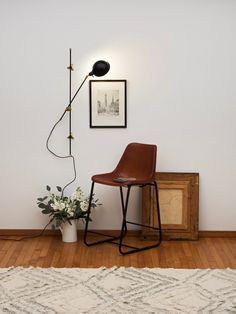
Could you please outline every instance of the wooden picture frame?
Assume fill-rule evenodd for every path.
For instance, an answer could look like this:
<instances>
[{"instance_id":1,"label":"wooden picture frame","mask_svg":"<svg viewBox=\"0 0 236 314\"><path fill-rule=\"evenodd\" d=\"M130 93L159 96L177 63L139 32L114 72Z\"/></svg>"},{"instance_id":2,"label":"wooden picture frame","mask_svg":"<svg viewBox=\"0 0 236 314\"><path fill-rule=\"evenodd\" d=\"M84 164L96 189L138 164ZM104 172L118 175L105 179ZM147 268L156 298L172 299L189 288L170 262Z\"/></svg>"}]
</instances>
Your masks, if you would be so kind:
<instances>
[{"instance_id":1,"label":"wooden picture frame","mask_svg":"<svg viewBox=\"0 0 236 314\"><path fill-rule=\"evenodd\" d=\"M179 239L198 240L198 224L199 202L199 173L184 173L162 172L157 172L155 176L155 181L157 182L159 199L163 239ZM156 206L156 201L154 195L154 191L152 187L148 186L143 189L142 200L142 223L148 225L155 226L157 221ZM154 232L152 229L143 228L143 236L152 236Z\"/></svg>"},{"instance_id":2,"label":"wooden picture frame","mask_svg":"<svg viewBox=\"0 0 236 314\"><path fill-rule=\"evenodd\" d=\"M127 94L127 80L90 80L89 83L90 107L90 128L127 128L127 106L126 102Z\"/></svg>"}]
</instances>

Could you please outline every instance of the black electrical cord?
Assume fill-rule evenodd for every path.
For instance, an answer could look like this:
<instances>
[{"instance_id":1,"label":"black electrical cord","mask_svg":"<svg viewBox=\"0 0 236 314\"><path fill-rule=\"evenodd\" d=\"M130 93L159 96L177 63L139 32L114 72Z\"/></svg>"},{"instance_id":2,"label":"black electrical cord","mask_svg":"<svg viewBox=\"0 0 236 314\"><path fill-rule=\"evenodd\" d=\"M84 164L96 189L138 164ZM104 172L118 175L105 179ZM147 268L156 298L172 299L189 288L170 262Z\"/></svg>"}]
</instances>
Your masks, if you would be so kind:
<instances>
[{"instance_id":1,"label":"black electrical cord","mask_svg":"<svg viewBox=\"0 0 236 314\"><path fill-rule=\"evenodd\" d=\"M62 191L61 195L63 196L64 192L65 189L76 180L77 176L76 169L75 158L71 153L71 139L70 137L69 148L69 155L61 156L52 151L49 146L49 141L53 132L57 125L61 122L67 111L71 113L69 117L70 121L70 132L69 136L71 136L71 114L72 106L71 108L72 103L82 87L87 79L95 73L92 72L95 71L99 71L102 64L102 69L103 71L104 69L104 61L102 61L96 62L97 65L98 66L92 69L94 70L85 76L84 80L82 82L75 93L71 99L71 73L72 69L71 58L71 49L70 52L70 64L69 68L70 72L69 90L70 94L69 96L70 100L69 104L64 111L62 115L56 123L55 123L50 132L46 142L46 146L48 151L55 156L62 159L70 158L72 159L74 176L72 180L65 185L62 189ZM96 75L101 76L100 72L96 73ZM106 63L106 68L108 67Z\"/></svg>"},{"instance_id":2,"label":"black electrical cord","mask_svg":"<svg viewBox=\"0 0 236 314\"><path fill-rule=\"evenodd\" d=\"M63 187L62 192L62 197L64 192L64 191L66 188L67 187L75 181L77 177L76 169L75 160L74 156L72 155L61 156L52 151L49 147L49 141L53 132L56 127L60 122L63 118L65 114L68 110L68 108L66 108L64 112L60 118L54 125L51 130L47 139L46 144L47 149L50 153L59 158L72 158L74 175L73 180L72 180ZM42 231L39 234L31 236L25 236L17 239L11 238L7 238L0 236L0 240L11 241L21 241L27 239L34 238L42 236L44 232L48 226L53 220L55 218L52 218L46 225Z\"/></svg>"},{"instance_id":3,"label":"black electrical cord","mask_svg":"<svg viewBox=\"0 0 236 314\"><path fill-rule=\"evenodd\" d=\"M62 115L59 120L55 123L50 132L46 142L46 147L49 152L55 156L62 159L70 158L72 159L73 167L74 176L73 179L62 188L62 197L65 189L76 180L77 176L75 160L75 158L72 154L63 156L57 154L50 149L49 145L49 141L51 137L54 130L59 123L60 123L64 116L67 111L68 111L68 107L67 107ZM69 108L70 111L72 109L70 108Z\"/></svg>"},{"instance_id":4,"label":"black electrical cord","mask_svg":"<svg viewBox=\"0 0 236 314\"><path fill-rule=\"evenodd\" d=\"M53 217L45 226L43 230L38 234L30 236L25 236L17 239L11 238L5 238L1 236L0 235L0 240L9 241L7 240L12 241L21 241L27 239L36 238L42 236L47 227L54 219Z\"/></svg>"},{"instance_id":5,"label":"black electrical cord","mask_svg":"<svg viewBox=\"0 0 236 314\"><path fill-rule=\"evenodd\" d=\"M46 146L48 151L55 156L59 158L65 159L66 158L72 158L74 176L72 180L65 185L62 189L62 197L64 193L64 191L65 189L76 180L77 176L76 169L75 158L71 153L71 148L70 151L70 155L61 156L52 151L49 146L49 141L53 132L56 127L61 121L65 115L67 111L71 112L72 108L71 109L71 105L78 93L89 76L92 75L92 72L87 75L86 75L84 79L80 85L76 92L70 101L70 104L67 106L59 120L55 123L50 132L46 142ZM71 98L71 94L70 97ZM71 64L71 61L70 62ZM71 137L71 134L70 135Z\"/></svg>"},{"instance_id":6,"label":"black electrical cord","mask_svg":"<svg viewBox=\"0 0 236 314\"><path fill-rule=\"evenodd\" d=\"M65 114L68 110L68 108L66 108L66 109L58 121L55 123L50 132L46 142L46 147L49 152L55 156L59 158L72 158L74 175L73 180L72 180L63 187L62 192L62 197L66 187L67 187L75 181L77 177L76 169L75 160L74 156L72 155L61 156L52 151L49 147L49 141L53 132L56 127L60 122L63 118ZM45 226L42 231L38 234L31 236L25 236L17 239L11 238L7 238L0 236L0 240L11 241L21 241L27 239L36 238L42 236L44 232L48 226L54 219L53 217Z\"/></svg>"},{"instance_id":7,"label":"black electrical cord","mask_svg":"<svg viewBox=\"0 0 236 314\"><path fill-rule=\"evenodd\" d=\"M70 158L72 159L74 176L72 180L65 185L62 189L62 190L61 194L63 198L64 191L67 187L75 181L77 177L76 167L75 158L71 153L71 147L70 150L70 155L68 155L62 156L55 153L49 146L49 141L51 137L53 132L58 124L61 122L67 111L71 112L71 105L81 88L89 76L93 74L92 72L85 76L85 77L81 84L74 95L71 100L71 93L70 96L70 104L66 108L63 113L59 120L54 124L50 132L46 141L46 147L49 152L53 155L59 158L63 159ZM48 225L52 222L54 218L52 218L46 225L42 231L38 234L33 236L25 236L18 239L6 238L4 238L0 236L0 240L20 241L27 239L32 238L40 237L44 232ZM71 65L71 58L70 60L70 67ZM70 85L71 87L71 83L70 81Z\"/></svg>"},{"instance_id":8,"label":"black electrical cord","mask_svg":"<svg viewBox=\"0 0 236 314\"><path fill-rule=\"evenodd\" d=\"M70 99L70 103L66 108L63 113L59 120L54 124L50 132L46 141L46 147L49 152L53 155L59 158L63 159L70 158L72 159L74 176L72 180L65 185L62 189L62 190L61 194L63 198L64 191L67 187L75 181L77 177L76 167L75 158L72 154L63 156L56 154L49 146L49 141L51 137L53 132L58 124L61 122L67 111L71 112L71 105L81 88L87 79L90 75L93 75L93 71L87 75L85 77L81 84L72 98L73 99ZM18 239L8 238L4 238L0 236L0 240L20 241L27 239L32 238L40 237L44 232L48 225L52 222L54 218L52 218L46 225L42 231L38 234L33 236L25 236ZM70 62L70 67L71 65L71 60ZM70 97L71 98L71 94L70 93ZM70 151L71 153L71 148Z\"/></svg>"}]
</instances>

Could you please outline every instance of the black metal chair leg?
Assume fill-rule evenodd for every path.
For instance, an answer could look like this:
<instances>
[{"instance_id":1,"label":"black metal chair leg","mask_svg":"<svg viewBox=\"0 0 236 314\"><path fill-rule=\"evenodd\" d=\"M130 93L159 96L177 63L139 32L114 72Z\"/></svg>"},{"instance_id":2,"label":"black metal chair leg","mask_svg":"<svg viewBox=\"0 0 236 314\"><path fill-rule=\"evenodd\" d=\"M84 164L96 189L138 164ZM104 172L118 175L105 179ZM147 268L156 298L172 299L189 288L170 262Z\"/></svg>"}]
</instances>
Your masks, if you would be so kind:
<instances>
[{"instance_id":1,"label":"black metal chair leg","mask_svg":"<svg viewBox=\"0 0 236 314\"><path fill-rule=\"evenodd\" d=\"M155 181L154 184L149 184L155 187L155 191L157 208L158 224L158 228L135 223L126 221L126 218L130 193L131 185L128 188L125 204L124 208L123 209L123 220L120 237L119 246L119 252L123 255L125 255L143 251L149 249L158 247L161 243L162 238L161 237L161 225L160 216L159 203L157 185ZM156 244L147 246L140 248L124 244L123 245L124 234L128 231L124 232L126 227L127 229L127 223L131 223L132 224L150 228L151 229L159 230L159 238L157 243ZM127 251L123 251L122 248L124 247L132 248L131 249Z\"/></svg>"},{"instance_id":2,"label":"black metal chair leg","mask_svg":"<svg viewBox=\"0 0 236 314\"><path fill-rule=\"evenodd\" d=\"M87 239L88 227L91 211L91 206L93 194L94 186L94 182L92 182L90 193L89 202L87 213L86 220L84 235L84 243L87 244L87 240L86 242Z\"/></svg>"},{"instance_id":3,"label":"black metal chair leg","mask_svg":"<svg viewBox=\"0 0 236 314\"><path fill-rule=\"evenodd\" d=\"M123 238L124 238L127 232L127 226L126 219L128 204L130 192L131 186L128 186L127 194L126 196L126 200L124 204L123 192L122 187L120 187L122 203L122 208L123 218L121 230L120 235L119 247L119 251L122 255L123 254L122 249L123 242Z\"/></svg>"},{"instance_id":4,"label":"black metal chair leg","mask_svg":"<svg viewBox=\"0 0 236 314\"><path fill-rule=\"evenodd\" d=\"M104 243L106 242L110 242L114 240L116 240L120 238L120 236L115 237L110 235L105 234L97 232L91 231L88 230L89 220L90 222L91 206L93 197L93 193L94 187L95 182L92 182L90 194L89 203L87 212L85 228L84 235L84 242L87 246L91 246ZM109 237L109 239L101 240L93 242L88 243L87 238L88 233L91 233L100 235L104 236Z\"/></svg>"},{"instance_id":5,"label":"black metal chair leg","mask_svg":"<svg viewBox=\"0 0 236 314\"><path fill-rule=\"evenodd\" d=\"M125 214L126 216L125 210L125 206L123 193L123 189L120 185L120 192L121 202L122 210L123 218L124 218ZM127 225L125 220L123 219L122 221L122 225L124 222L124 231L123 235L124 237L127 233ZM130 189L128 187L128 192L126 193L130 193ZM127 198L126 196L126 200L127 202Z\"/></svg>"},{"instance_id":6,"label":"black metal chair leg","mask_svg":"<svg viewBox=\"0 0 236 314\"><path fill-rule=\"evenodd\" d=\"M156 181L154 181L154 185L156 197L157 214L157 215L159 227L159 238L161 242L162 240L162 236L161 221L160 213L159 200L158 190Z\"/></svg>"},{"instance_id":7,"label":"black metal chair leg","mask_svg":"<svg viewBox=\"0 0 236 314\"><path fill-rule=\"evenodd\" d=\"M149 249L158 247L161 243L162 239L161 226L160 210L159 206L158 191L156 182L152 183L146 185L154 186L155 192L157 211L158 227L154 227L128 221L126 219L128 208L130 193L132 185L127 186L127 192L126 197L124 202L123 190L121 186L120 188L121 204L123 217L122 224L120 232L120 235L116 237L98 232L90 231L88 229L91 211L91 206L93 195L94 186L94 182L92 182L91 190L90 194L88 211L87 212L85 229L84 236L84 242L87 246L91 246L104 243L112 243L118 245L120 254L125 255L143 251ZM133 224L138 226L145 227L159 231L159 236L157 244L142 247L140 248L122 243L127 233L127 224ZM108 239L102 240L97 241L88 243L87 238L87 233L92 233L107 237L109 237ZM124 251L123 248L128 248L129 250ZM115 240L119 240L118 242L113 241ZM142 189L145 186L141 186Z\"/></svg>"}]
</instances>

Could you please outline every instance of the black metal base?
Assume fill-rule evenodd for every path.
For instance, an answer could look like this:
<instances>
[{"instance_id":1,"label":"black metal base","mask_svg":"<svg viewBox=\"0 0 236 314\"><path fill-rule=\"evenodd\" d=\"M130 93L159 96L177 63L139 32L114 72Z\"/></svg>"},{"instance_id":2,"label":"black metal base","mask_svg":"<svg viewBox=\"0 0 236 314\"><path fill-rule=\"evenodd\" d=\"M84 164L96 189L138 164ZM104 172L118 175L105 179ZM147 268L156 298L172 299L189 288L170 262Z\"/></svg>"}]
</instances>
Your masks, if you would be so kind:
<instances>
[{"instance_id":1,"label":"black metal base","mask_svg":"<svg viewBox=\"0 0 236 314\"><path fill-rule=\"evenodd\" d=\"M120 254L125 255L138 252L157 247L161 244L162 239L161 226L160 213L158 195L157 185L155 181L151 183L140 186L142 188L147 185L154 186L155 190L156 201L157 207L158 227L154 227L150 226L129 221L126 220L129 199L131 187L136 185L131 185L127 186L127 193L126 198L124 203L123 189L124 188L120 187L120 191L123 219L122 226L120 231L120 235L115 237L110 235L92 231L88 231L88 226L90 218L91 210L91 205L93 196L94 186L95 182L92 182L88 209L86 219L85 229L84 234L84 242L87 246L91 246L104 243L110 243L118 245ZM141 247L141 248L129 245L122 243L127 233L127 224L131 224L139 226L144 227L158 231L158 240L155 244L147 246ZM109 238L93 242L88 243L87 238L88 233L96 234L107 237ZM123 248L130 248L130 250L123 250ZM119 242L115 242L116 239Z\"/></svg>"}]
</instances>

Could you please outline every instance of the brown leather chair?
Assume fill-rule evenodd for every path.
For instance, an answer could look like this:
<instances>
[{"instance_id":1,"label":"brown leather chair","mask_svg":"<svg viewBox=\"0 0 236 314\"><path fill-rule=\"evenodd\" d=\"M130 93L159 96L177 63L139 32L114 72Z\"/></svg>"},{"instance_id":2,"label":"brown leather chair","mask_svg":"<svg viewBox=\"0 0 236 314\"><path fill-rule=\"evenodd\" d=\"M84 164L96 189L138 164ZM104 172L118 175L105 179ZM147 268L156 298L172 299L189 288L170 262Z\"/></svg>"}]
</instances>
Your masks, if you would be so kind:
<instances>
[{"instance_id":1,"label":"brown leather chair","mask_svg":"<svg viewBox=\"0 0 236 314\"><path fill-rule=\"evenodd\" d=\"M161 226L159 205L157 185L155 180L156 158L157 149L156 145L136 143L130 143L126 148L116 168L112 172L95 175L91 178L92 182L90 195L89 206L87 213L84 237L84 243L88 246L90 246L107 242L119 245L119 252L122 254L130 254L159 246L161 242ZM116 237L88 230L89 220L90 222L91 205L95 183L118 187L120 188L121 203L123 218L120 235ZM131 187L136 186L143 188L148 185L153 186L155 190L157 214L159 225L156 227L149 226L134 222L128 221L126 219L129 199ZM132 224L157 230L157 242L154 244L139 248L122 243L127 232L127 224ZM96 233L108 237L108 239L88 243L87 239L88 233ZM123 188L127 188L126 198L124 201ZM124 247L130 249L124 251ZM119 240L118 242L114 240Z\"/></svg>"}]
</instances>

